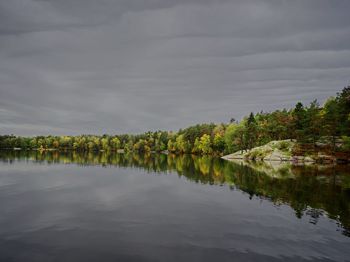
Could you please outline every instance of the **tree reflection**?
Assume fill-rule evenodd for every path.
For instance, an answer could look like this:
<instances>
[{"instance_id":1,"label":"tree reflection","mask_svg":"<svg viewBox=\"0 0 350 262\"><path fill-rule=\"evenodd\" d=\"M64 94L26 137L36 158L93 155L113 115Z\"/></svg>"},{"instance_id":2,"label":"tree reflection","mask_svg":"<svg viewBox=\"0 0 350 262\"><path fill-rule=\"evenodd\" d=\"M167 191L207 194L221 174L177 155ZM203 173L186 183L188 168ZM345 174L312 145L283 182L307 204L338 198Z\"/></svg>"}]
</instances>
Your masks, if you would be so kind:
<instances>
[{"instance_id":1,"label":"tree reflection","mask_svg":"<svg viewBox=\"0 0 350 262\"><path fill-rule=\"evenodd\" d=\"M257 197L263 199L267 199L277 205L286 204L293 208L297 217L308 216L310 223L316 224L321 216L326 215L330 218L337 221L344 235L350 236L350 170L348 166L333 166L329 167L319 166L294 166L290 165L274 166L262 163L234 163L207 156L181 155L177 156L172 154L122 154L103 152L97 153L87 152L81 153L73 151L62 152L54 151L0 151L0 158L2 162L11 163L18 161L33 161L37 163L50 164L62 163L67 164L77 164L83 166L99 165L104 167L115 166L141 168L148 171L162 174L175 173L179 176L198 183L216 185L227 185L233 190L238 189L248 194L250 198Z\"/></svg>"}]
</instances>

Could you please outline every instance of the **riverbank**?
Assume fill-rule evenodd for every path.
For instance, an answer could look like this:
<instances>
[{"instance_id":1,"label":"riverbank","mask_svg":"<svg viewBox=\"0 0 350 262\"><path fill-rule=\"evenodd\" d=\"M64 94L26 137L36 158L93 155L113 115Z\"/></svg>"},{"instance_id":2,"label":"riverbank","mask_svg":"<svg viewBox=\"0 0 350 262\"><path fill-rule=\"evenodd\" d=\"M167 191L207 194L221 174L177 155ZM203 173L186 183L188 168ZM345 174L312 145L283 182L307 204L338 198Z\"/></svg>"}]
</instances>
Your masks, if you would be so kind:
<instances>
[{"instance_id":1,"label":"riverbank","mask_svg":"<svg viewBox=\"0 0 350 262\"><path fill-rule=\"evenodd\" d=\"M262 146L256 147L250 150L246 150L238 151L232 154L221 157L226 160L244 160L262 162L286 162L298 164L309 164L316 163L327 164L350 163L350 155L341 153L330 153L323 150L319 148L312 150L306 151L300 150L300 145L293 140L282 140L278 141L272 141Z\"/></svg>"}]
</instances>

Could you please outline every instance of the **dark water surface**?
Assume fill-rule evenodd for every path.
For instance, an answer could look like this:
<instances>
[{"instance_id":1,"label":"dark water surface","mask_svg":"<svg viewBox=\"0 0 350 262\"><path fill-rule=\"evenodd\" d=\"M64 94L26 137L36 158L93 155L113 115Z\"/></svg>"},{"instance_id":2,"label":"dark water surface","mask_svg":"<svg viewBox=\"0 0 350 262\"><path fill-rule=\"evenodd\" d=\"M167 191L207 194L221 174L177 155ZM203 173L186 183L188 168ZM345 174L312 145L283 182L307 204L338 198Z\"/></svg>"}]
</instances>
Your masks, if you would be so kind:
<instances>
[{"instance_id":1,"label":"dark water surface","mask_svg":"<svg viewBox=\"0 0 350 262\"><path fill-rule=\"evenodd\" d=\"M0 152L0 261L203 261L350 261L350 171L348 167L274 167L267 165L246 166L208 157L153 155L96 154L20 152Z\"/></svg>"}]
</instances>

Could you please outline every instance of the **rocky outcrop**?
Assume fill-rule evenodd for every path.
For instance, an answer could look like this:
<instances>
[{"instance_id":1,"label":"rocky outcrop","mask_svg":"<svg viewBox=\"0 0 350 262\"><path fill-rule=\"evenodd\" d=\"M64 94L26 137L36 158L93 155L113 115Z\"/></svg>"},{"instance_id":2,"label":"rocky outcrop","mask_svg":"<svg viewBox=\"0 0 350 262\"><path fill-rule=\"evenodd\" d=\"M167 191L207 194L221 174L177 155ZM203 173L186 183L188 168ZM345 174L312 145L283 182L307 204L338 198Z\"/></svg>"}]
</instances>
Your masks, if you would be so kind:
<instances>
[{"instance_id":1,"label":"rocky outcrop","mask_svg":"<svg viewBox=\"0 0 350 262\"><path fill-rule=\"evenodd\" d=\"M290 161L288 162L295 161L305 161L305 158L301 159L295 159L292 155L292 150L295 145L295 141L291 140L283 140L279 141L272 141L265 145L258 147L256 147L250 150L244 151L239 151L229 155L222 157L227 160L234 159L240 159L260 161Z\"/></svg>"},{"instance_id":2,"label":"rocky outcrop","mask_svg":"<svg viewBox=\"0 0 350 262\"><path fill-rule=\"evenodd\" d=\"M288 140L272 141L262 146L256 147L250 150L239 151L221 158L228 160L237 159L260 162L290 162L294 164L300 164L315 163L328 165L331 164L350 164L350 152L342 149L343 141L339 138L332 140L328 137L323 137L314 144L299 144L292 140Z\"/></svg>"},{"instance_id":3,"label":"rocky outcrop","mask_svg":"<svg viewBox=\"0 0 350 262\"><path fill-rule=\"evenodd\" d=\"M300 150L296 150L296 148L299 148L303 145L296 144L295 140L282 140L280 141L272 141L262 146L256 147L250 150L243 151L239 151L229 155L222 157L223 159L230 160L238 159L251 161L264 162L290 162L296 164L318 163L323 164L350 163L350 155L347 153L338 152L338 151L331 154L330 151L323 150L316 146L316 150L308 150L304 151Z\"/></svg>"},{"instance_id":4,"label":"rocky outcrop","mask_svg":"<svg viewBox=\"0 0 350 262\"><path fill-rule=\"evenodd\" d=\"M243 151L239 151L229 155L222 157L223 159L230 160L236 159L271 162L290 162L298 164L300 163L304 164L309 163L318 163L329 164L337 162L336 157L322 153L315 154L311 155L294 155L293 150L297 143L293 140L282 140L280 141L272 141L263 146L252 148L254 149Z\"/></svg>"}]
</instances>

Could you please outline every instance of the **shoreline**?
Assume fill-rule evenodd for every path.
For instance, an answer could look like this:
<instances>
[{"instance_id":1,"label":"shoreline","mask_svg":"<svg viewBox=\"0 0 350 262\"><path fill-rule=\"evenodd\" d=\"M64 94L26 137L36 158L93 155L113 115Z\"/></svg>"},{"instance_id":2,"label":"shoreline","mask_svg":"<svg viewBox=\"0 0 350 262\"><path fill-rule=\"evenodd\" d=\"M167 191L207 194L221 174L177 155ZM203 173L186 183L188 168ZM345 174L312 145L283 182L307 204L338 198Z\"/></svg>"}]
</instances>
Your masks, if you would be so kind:
<instances>
[{"instance_id":1,"label":"shoreline","mask_svg":"<svg viewBox=\"0 0 350 262\"><path fill-rule=\"evenodd\" d=\"M230 161L234 160L238 160L258 162L273 162L290 163L295 165L322 164L333 165L342 164L350 164L350 155L346 154L341 155L341 154L334 152L330 152L322 150L322 148L318 150L308 151L301 151L296 149L301 146L292 140L275 140L261 146L255 147L249 150L238 151L234 153L227 155L223 156L222 159Z\"/></svg>"}]
</instances>

